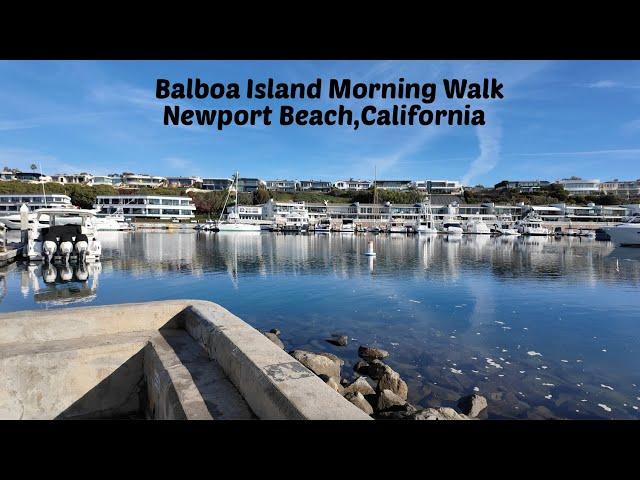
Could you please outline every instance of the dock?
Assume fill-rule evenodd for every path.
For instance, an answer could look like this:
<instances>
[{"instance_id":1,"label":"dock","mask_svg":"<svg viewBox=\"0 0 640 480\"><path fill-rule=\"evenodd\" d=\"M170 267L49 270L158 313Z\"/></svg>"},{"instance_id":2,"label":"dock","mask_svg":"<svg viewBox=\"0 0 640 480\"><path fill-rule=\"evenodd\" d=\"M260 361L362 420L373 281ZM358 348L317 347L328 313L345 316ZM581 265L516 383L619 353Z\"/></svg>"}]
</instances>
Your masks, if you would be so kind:
<instances>
[{"instance_id":1,"label":"dock","mask_svg":"<svg viewBox=\"0 0 640 480\"><path fill-rule=\"evenodd\" d=\"M5 313L0 318L0 419L120 419L124 418L201 420L224 419L330 419L365 420L369 417L263 334L215 303L197 300L173 300L166 301Z\"/></svg>"}]
</instances>

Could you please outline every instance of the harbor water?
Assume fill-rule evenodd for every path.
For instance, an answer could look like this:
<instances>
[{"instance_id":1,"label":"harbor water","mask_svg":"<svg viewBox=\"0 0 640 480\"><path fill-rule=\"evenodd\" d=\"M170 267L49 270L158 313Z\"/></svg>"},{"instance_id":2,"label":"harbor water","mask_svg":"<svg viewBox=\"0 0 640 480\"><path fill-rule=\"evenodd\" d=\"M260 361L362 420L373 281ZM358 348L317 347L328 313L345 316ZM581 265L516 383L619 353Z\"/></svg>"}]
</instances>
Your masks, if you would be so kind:
<instances>
[{"instance_id":1,"label":"harbor water","mask_svg":"<svg viewBox=\"0 0 640 480\"><path fill-rule=\"evenodd\" d=\"M330 234L290 235L254 232L237 233L140 231L132 232L99 232L104 252L100 263L79 269L15 263L0 270L1 312L172 299L199 299L215 301L260 330L279 328L286 348L331 352L344 359L343 376L352 378L359 344L370 344L389 350L388 364L402 375L409 387L409 402L424 406L454 406L459 396L477 391L489 400L488 418L517 418L640 419L640 249L614 248L611 243L576 237L491 237L487 235L431 236ZM349 346L337 348L324 340L334 333L349 335ZM366 255L371 240L376 256Z\"/></svg>"}]
</instances>

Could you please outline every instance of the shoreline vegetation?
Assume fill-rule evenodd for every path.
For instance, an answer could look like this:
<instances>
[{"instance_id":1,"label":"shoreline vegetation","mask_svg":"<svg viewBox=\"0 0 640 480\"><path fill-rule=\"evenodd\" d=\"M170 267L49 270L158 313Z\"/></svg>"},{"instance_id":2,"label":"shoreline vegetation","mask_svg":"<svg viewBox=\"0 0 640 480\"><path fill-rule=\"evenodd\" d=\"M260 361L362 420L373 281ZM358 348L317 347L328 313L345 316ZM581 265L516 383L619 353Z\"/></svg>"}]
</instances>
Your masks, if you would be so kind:
<instances>
[{"instance_id":1,"label":"shoreline vegetation","mask_svg":"<svg viewBox=\"0 0 640 480\"><path fill-rule=\"evenodd\" d=\"M216 216L221 213L227 195L227 191L210 191L168 187L129 189L117 188L106 185L91 186L78 184L65 185L53 182L45 183L45 189L48 194L64 194L69 196L73 205L83 208L93 208L97 195L138 195L189 196L194 202L197 216ZM462 203L473 204L492 202L498 204L515 204L521 202L533 205L542 205L555 203L584 204L591 202L602 205L611 205L640 203L640 198L636 197L622 199L614 195L580 196L569 196L562 186L553 184L543 187L536 193L523 193L503 188L498 183L494 189L480 186L466 188L463 195L458 198ZM335 189L325 193L312 191L292 192L278 192L260 188L253 193L243 192L238 195L240 205L257 205L266 203L270 199L283 202L294 201L302 201L310 203L355 203L373 203L374 197L373 188L359 191L347 191ZM396 191L378 189L377 195L379 203L410 204L421 203L424 199L426 194L415 189ZM0 194L42 194L43 185L18 181L0 182ZM228 205L234 205L231 198Z\"/></svg>"}]
</instances>

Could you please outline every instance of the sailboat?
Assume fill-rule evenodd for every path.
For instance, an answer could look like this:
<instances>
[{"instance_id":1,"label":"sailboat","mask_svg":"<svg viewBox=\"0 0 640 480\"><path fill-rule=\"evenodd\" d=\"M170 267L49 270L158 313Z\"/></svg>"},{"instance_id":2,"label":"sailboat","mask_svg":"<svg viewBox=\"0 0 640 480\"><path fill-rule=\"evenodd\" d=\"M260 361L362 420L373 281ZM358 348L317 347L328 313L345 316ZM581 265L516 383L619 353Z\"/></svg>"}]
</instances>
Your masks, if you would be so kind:
<instances>
[{"instance_id":1,"label":"sailboat","mask_svg":"<svg viewBox=\"0 0 640 480\"><path fill-rule=\"evenodd\" d=\"M426 205L422 203L422 211L420 216L415 226L415 230L420 234L437 234L438 230L434 226L433 215L431 207L430 197L427 197L427 201Z\"/></svg>"},{"instance_id":2,"label":"sailboat","mask_svg":"<svg viewBox=\"0 0 640 480\"><path fill-rule=\"evenodd\" d=\"M222 220L222 217L231 193L231 184L229 187L229 191L227 196L219 219L216 223L213 229L220 232L260 232L261 228L259 224L241 223L238 211L238 185L239 173L236 171L235 178L235 211L228 214L227 216L227 220Z\"/></svg>"}]
</instances>

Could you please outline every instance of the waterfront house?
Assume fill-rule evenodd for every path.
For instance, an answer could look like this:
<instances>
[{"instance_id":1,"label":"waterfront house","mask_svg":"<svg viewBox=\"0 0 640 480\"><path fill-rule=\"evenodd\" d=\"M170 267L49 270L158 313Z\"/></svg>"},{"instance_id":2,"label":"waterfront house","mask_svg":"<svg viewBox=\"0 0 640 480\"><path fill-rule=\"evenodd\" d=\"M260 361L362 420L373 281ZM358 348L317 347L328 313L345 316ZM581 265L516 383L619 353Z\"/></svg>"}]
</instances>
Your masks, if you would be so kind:
<instances>
[{"instance_id":1,"label":"waterfront house","mask_svg":"<svg viewBox=\"0 0 640 480\"><path fill-rule=\"evenodd\" d=\"M263 220L263 205L240 205L236 206L235 205L227 207L227 214L233 213L237 213L239 219L244 220Z\"/></svg>"},{"instance_id":2,"label":"waterfront house","mask_svg":"<svg viewBox=\"0 0 640 480\"><path fill-rule=\"evenodd\" d=\"M512 181L506 181L506 184L502 183L495 186L498 188L502 185L509 190L516 190L521 193L536 193L542 188L550 185L550 181L538 180L514 180Z\"/></svg>"},{"instance_id":3,"label":"waterfront house","mask_svg":"<svg viewBox=\"0 0 640 480\"><path fill-rule=\"evenodd\" d=\"M165 186L167 185L167 181L166 177L141 174L124 173L122 176L122 186L128 188L155 188Z\"/></svg>"},{"instance_id":4,"label":"waterfront house","mask_svg":"<svg viewBox=\"0 0 640 480\"><path fill-rule=\"evenodd\" d=\"M202 178L202 190L219 191L223 191L229 189L233 185L233 181L229 178Z\"/></svg>"},{"instance_id":5,"label":"waterfront house","mask_svg":"<svg viewBox=\"0 0 640 480\"><path fill-rule=\"evenodd\" d=\"M408 189L413 186L413 182L410 180L376 180L375 183L376 188L380 189L389 190L394 190L399 191Z\"/></svg>"},{"instance_id":6,"label":"waterfront house","mask_svg":"<svg viewBox=\"0 0 640 480\"><path fill-rule=\"evenodd\" d=\"M131 217L151 219L190 219L195 217L195 207L190 197L182 196L125 195L114 195L112 196L97 196L94 208L101 209L101 213L108 214L116 214L120 208L125 216Z\"/></svg>"},{"instance_id":7,"label":"waterfront house","mask_svg":"<svg viewBox=\"0 0 640 480\"><path fill-rule=\"evenodd\" d=\"M590 203L585 206L572 205L568 205L564 203L558 203L551 206L559 209L564 220L586 222L602 221L607 222L620 222L628 213L628 209L623 206L609 206L597 205Z\"/></svg>"},{"instance_id":8,"label":"waterfront house","mask_svg":"<svg viewBox=\"0 0 640 480\"><path fill-rule=\"evenodd\" d=\"M266 182L260 179L256 178L238 177L237 184L238 192L252 192L256 191L260 187L266 188Z\"/></svg>"},{"instance_id":9,"label":"waterfront house","mask_svg":"<svg viewBox=\"0 0 640 480\"><path fill-rule=\"evenodd\" d=\"M413 184L417 190L427 192L433 195L461 195L465 192L462 185L459 181L451 180L417 180Z\"/></svg>"},{"instance_id":10,"label":"waterfront house","mask_svg":"<svg viewBox=\"0 0 640 480\"><path fill-rule=\"evenodd\" d=\"M203 179L195 176L189 177L176 176L178 177L167 177L167 182L169 187L186 188L194 188L203 183Z\"/></svg>"},{"instance_id":11,"label":"waterfront house","mask_svg":"<svg viewBox=\"0 0 640 480\"><path fill-rule=\"evenodd\" d=\"M599 179L584 180L578 177L570 177L572 178L558 180L556 183L561 184L569 195L598 195L600 192L600 185L601 183Z\"/></svg>"},{"instance_id":12,"label":"waterfront house","mask_svg":"<svg viewBox=\"0 0 640 480\"><path fill-rule=\"evenodd\" d=\"M0 181L12 181L16 180L16 177L14 172L5 170L0 172Z\"/></svg>"},{"instance_id":13,"label":"waterfront house","mask_svg":"<svg viewBox=\"0 0 640 480\"><path fill-rule=\"evenodd\" d=\"M72 174L56 174L51 176L53 182L64 184L73 184L92 185L93 175L83 172L84 173Z\"/></svg>"},{"instance_id":14,"label":"waterfront house","mask_svg":"<svg viewBox=\"0 0 640 480\"><path fill-rule=\"evenodd\" d=\"M90 182L89 181L89 185L96 186L106 185L107 186L116 186L120 184L121 178L120 179L117 184L115 182L114 184L115 177L111 176L98 175L94 175Z\"/></svg>"},{"instance_id":15,"label":"waterfront house","mask_svg":"<svg viewBox=\"0 0 640 480\"><path fill-rule=\"evenodd\" d=\"M307 208L305 202L279 202L269 198L269 201L262 206L262 218L278 224L285 223L287 217L293 214L296 214L301 217L305 218L309 218L309 213Z\"/></svg>"},{"instance_id":16,"label":"waterfront house","mask_svg":"<svg viewBox=\"0 0 640 480\"><path fill-rule=\"evenodd\" d=\"M313 180L302 180L299 182L301 191L310 191L329 192L332 188L332 183L327 181Z\"/></svg>"},{"instance_id":17,"label":"waterfront house","mask_svg":"<svg viewBox=\"0 0 640 480\"><path fill-rule=\"evenodd\" d=\"M35 172L17 172L15 175L15 179L21 181L32 183L47 183L52 181L52 178L50 176Z\"/></svg>"},{"instance_id":18,"label":"waterfront house","mask_svg":"<svg viewBox=\"0 0 640 480\"><path fill-rule=\"evenodd\" d=\"M354 191L367 190L373 186L373 182L368 180L358 180L351 179L347 180L340 180L333 183L333 187L339 190L347 190Z\"/></svg>"},{"instance_id":19,"label":"waterfront house","mask_svg":"<svg viewBox=\"0 0 640 480\"><path fill-rule=\"evenodd\" d=\"M273 191L284 192L294 192L299 189L299 182L292 180L266 180L266 186L267 190Z\"/></svg>"},{"instance_id":20,"label":"waterfront house","mask_svg":"<svg viewBox=\"0 0 640 480\"><path fill-rule=\"evenodd\" d=\"M602 193L616 195L623 198L640 197L640 179L631 181L620 181L617 179L601 183L601 189Z\"/></svg>"}]
</instances>

